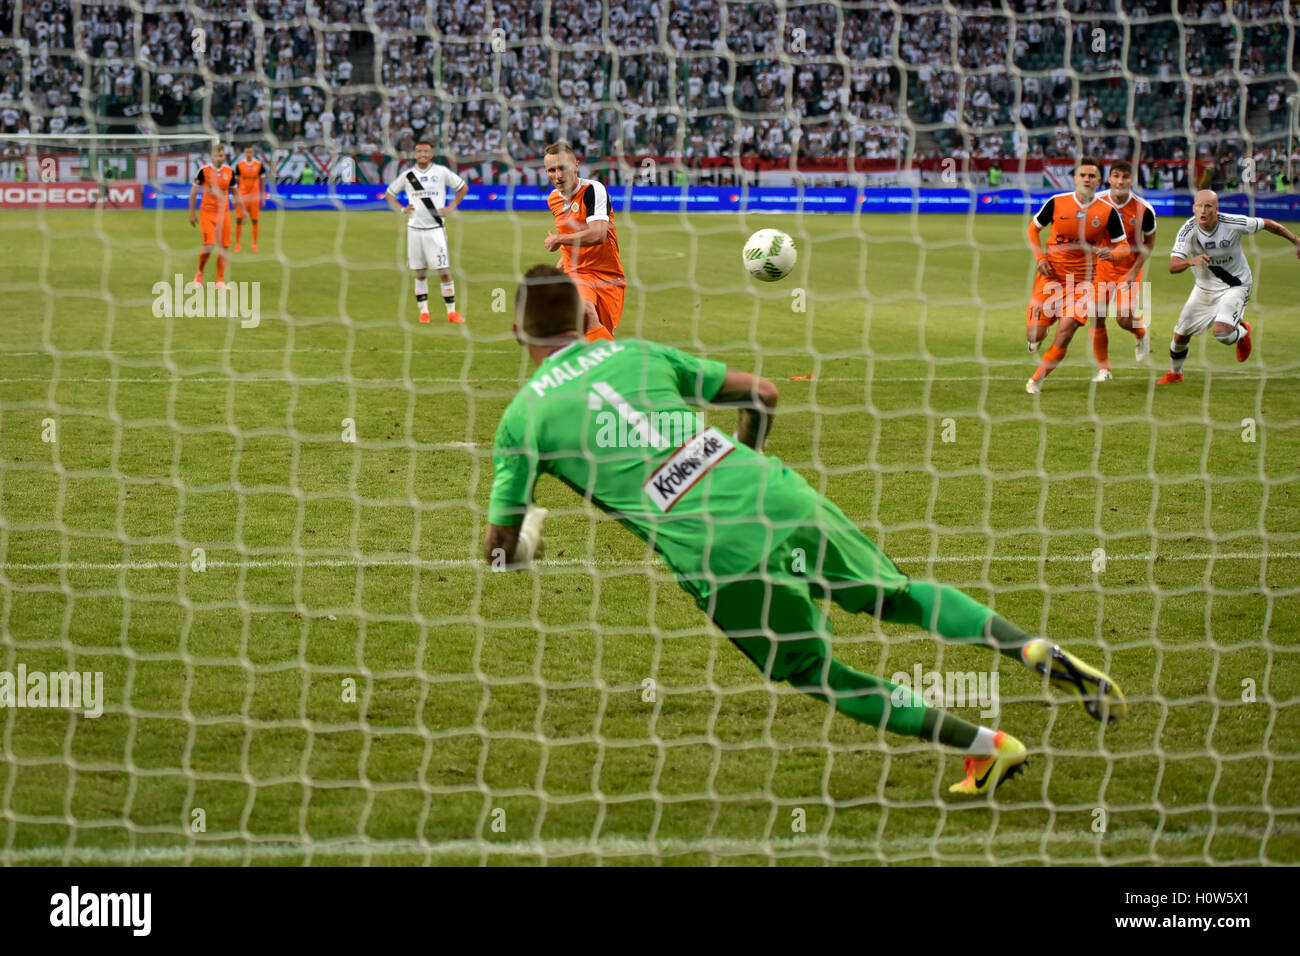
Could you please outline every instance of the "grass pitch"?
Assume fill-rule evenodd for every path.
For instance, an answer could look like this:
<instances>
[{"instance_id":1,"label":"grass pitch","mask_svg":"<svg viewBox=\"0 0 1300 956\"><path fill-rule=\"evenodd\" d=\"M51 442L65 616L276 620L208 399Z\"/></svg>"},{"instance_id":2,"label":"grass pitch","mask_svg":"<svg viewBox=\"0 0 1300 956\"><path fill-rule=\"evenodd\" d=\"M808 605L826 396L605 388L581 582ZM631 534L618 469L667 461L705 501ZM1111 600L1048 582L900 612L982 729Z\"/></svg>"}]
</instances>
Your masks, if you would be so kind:
<instances>
[{"instance_id":1,"label":"grass pitch","mask_svg":"<svg viewBox=\"0 0 1300 956\"><path fill-rule=\"evenodd\" d=\"M541 261L549 216L462 213L450 220L459 307L469 325L417 324L400 223L384 213L267 213L259 253L235 256L232 280L260 282L262 322L154 317L152 284L194 275L197 235L180 212L5 213L0 222L5 319L0 331L0 669L103 671L108 705L98 720L55 709L0 712L0 862L349 863L1300 862L1300 598L1300 265L1280 240L1253 241L1255 354L1244 366L1213 340L1196 340L1183 386L1156 390L1173 322L1191 283L1163 269L1177 223L1162 221L1153 268L1153 363L1132 363L1132 337L1110 324L1115 381L1094 387L1090 349L1081 336L1039 399L1025 394L1024 305L1032 279L1019 217L619 216L629 292L621 331L689 349L772 378L783 395L770 448L841 505L908 573L953 584L1109 669L1129 694L1131 719L1104 735L1079 707L993 654L834 612L837 656L871 673L1000 670L1000 724L1032 748L1031 768L990 802L948 796L961 756L855 724L812 699L765 684L635 539L544 478L537 498L550 509L548 561L537 574L491 574L479 561L496 421L529 369L509 330L515 275ZM767 287L745 278L738 261L745 235L769 224L791 231L801 251L795 274Z\"/></svg>"}]
</instances>

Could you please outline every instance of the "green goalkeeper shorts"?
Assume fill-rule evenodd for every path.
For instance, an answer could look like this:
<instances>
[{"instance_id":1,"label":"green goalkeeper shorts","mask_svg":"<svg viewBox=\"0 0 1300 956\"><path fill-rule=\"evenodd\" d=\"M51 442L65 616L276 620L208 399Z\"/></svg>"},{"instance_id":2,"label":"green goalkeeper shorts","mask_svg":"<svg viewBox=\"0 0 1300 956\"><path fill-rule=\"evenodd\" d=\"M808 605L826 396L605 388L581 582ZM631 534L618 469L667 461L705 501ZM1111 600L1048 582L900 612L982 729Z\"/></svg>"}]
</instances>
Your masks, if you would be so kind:
<instances>
[{"instance_id":1,"label":"green goalkeeper shorts","mask_svg":"<svg viewBox=\"0 0 1300 956\"><path fill-rule=\"evenodd\" d=\"M841 607L853 613L865 611L879 616L885 602L908 589L909 579L830 501L823 498L818 521L793 532L748 579L727 584L715 590L706 609L719 628L771 679L780 682L829 656L827 637L834 632L818 601L828 596Z\"/></svg>"}]
</instances>

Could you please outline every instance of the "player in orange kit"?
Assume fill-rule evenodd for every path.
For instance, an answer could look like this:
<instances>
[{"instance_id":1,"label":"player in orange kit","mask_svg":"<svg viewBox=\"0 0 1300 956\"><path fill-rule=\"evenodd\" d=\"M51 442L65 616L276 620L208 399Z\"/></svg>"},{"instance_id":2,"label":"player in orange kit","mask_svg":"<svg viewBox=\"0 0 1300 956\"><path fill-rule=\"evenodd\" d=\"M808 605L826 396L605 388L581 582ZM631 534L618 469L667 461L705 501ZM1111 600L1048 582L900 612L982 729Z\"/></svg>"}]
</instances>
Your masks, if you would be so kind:
<instances>
[{"instance_id":1,"label":"player in orange kit","mask_svg":"<svg viewBox=\"0 0 1300 956\"><path fill-rule=\"evenodd\" d=\"M1153 208L1144 200L1132 192L1132 165L1124 160L1113 164L1109 173L1109 189L1098 192L1098 197L1109 201L1118 210L1133 255L1128 262L1103 261L1099 263L1097 289L1097 319L1093 337L1093 350L1099 366L1098 379L1109 380L1108 335L1105 324L1110 303L1116 303L1116 318L1119 325L1133 334L1136 340L1135 356L1138 361L1145 361L1149 357L1148 317L1140 313L1143 268L1154 247L1156 228L1156 218Z\"/></svg>"},{"instance_id":2,"label":"player in orange kit","mask_svg":"<svg viewBox=\"0 0 1300 956\"><path fill-rule=\"evenodd\" d=\"M245 147L243 157L235 164L235 180L243 208L237 208L235 220L234 252L241 252L241 235L245 210L251 223L252 252L259 252L258 244L259 232L259 217L262 204L270 199L267 187L267 167L263 161L255 157L255 147L251 144Z\"/></svg>"},{"instance_id":3,"label":"player in orange kit","mask_svg":"<svg viewBox=\"0 0 1300 956\"><path fill-rule=\"evenodd\" d=\"M189 200L190 225L201 225L202 247L199 258L199 265L194 282L201 285L204 280L204 269L214 246L219 247L216 279L218 288L225 288L224 279L231 238L230 192L233 184L234 170L226 164L224 147L218 143L211 148L210 159L200 169L191 188ZM203 197L200 211L196 214L195 203L201 191ZM242 199L236 192L235 203L242 208Z\"/></svg>"},{"instance_id":4,"label":"player in orange kit","mask_svg":"<svg viewBox=\"0 0 1300 956\"><path fill-rule=\"evenodd\" d=\"M621 319L626 285L609 196L602 183L579 177L576 155L567 143L554 143L545 149L545 169L554 188L547 200L555 220L555 231L548 234L544 242L548 251L561 251L560 267L572 278L580 293L588 319L586 336L589 340L611 338Z\"/></svg>"},{"instance_id":5,"label":"player in orange kit","mask_svg":"<svg viewBox=\"0 0 1300 956\"><path fill-rule=\"evenodd\" d=\"M1059 320L1056 337L1025 387L1030 394L1040 394L1042 380L1061 362L1077 329L1092 320L1096 313L1095 286L1097 263L1108 259L1127 260L1129 248L1119 213L1112 205L1094 194L1101 181L1099 161L1088 155L1079 160L1074 171L1075 191L1054 195L1046 201L1028 225L1027 236L1037 262L1037 277L1027 316L1027 339L1032 353L1046 337L1048 327ZM1046 253L1041 246L1041 229L1051 226Z\"/></svg>"}]
</instances>

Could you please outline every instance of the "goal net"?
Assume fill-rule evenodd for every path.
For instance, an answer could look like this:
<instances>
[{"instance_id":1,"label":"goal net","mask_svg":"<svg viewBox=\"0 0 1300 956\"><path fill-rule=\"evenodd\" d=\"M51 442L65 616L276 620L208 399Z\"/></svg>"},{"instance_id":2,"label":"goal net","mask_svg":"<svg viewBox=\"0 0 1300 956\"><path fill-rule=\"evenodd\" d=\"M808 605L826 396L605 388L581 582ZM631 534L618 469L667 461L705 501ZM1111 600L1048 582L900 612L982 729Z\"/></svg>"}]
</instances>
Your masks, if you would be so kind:
<instances>
[{"instance_id":1,"label":"goal net","mask_svg":"<svg viewBox=\"0 0 1300 956\"><path fill-rule=\"evenodd\" d=\"M0 697L0 863L137 863L1296 863L1300 856L1297 694L1300 278L1289 243L1263 230L1244 237L1254 354L1242 362L1210 334L1193 337L1180 384L1157 387L1193 278L1165 267L1198 188L1218 191L1221 213L1295 222L1295 9L1287 3L1136 0L885 2L321 2L165 4L144 0L53 0L0 10ZM990 799L948 792L966 773L963 748L861 722L762 673L701 610L641 538L553 476L536 482L547 550L528 570L500 572L483 557L499 422L534 369L511 329L521 274L557 260L545 146L563 141L608 198L627 286L613 343L644 339L771 380L781 398L767 450L827 497L912 580L943 582L1104 671L1127 694L1127 719L1104 728L1069 694L993 649L824 603L831 651L846 667L889 681L890 706L914 700L1024 742L1030 763ZM1137 298L1151 357L1115 312L1101 337L1081 330L1037 396L1025 390L1047 347L1026 353L1026 315L1037 268L1025 230L1047 197L1074 192L1077 159L1093 155L1103 180L1123 160L1158 226ZM407 257L424 240L388 207L423 141L451 175L437 201L393 199L444 224L447 282L433 252L418 280ZM740 262L747 236L768 227L792 236L798 261L780 282L755 282ZM736 433L735 409L712 408L700 425Z\"/></svg>"}]
</instances>

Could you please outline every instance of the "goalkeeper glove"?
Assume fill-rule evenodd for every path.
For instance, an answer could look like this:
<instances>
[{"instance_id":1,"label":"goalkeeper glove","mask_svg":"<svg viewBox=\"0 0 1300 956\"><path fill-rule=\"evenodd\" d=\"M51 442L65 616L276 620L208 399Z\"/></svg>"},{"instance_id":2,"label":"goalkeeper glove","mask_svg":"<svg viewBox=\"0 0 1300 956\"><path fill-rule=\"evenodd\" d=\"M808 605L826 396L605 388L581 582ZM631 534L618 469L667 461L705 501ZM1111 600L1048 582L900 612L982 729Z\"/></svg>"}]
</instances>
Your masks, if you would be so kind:
<instances>
[{"instance_id":1,"label":"goalkeeper glove","mask_svg":"<svg viewBox=\"0 0 1300 956\"><path fill-rule=\"evenodd\" d=\"M544 555L545 547L542 531L543 523L549 512L544 508L529 506L519 534L513 561L519 566L529 566L535 558L539 559Z\"/></svg>"}]
</instances>

